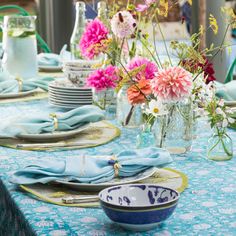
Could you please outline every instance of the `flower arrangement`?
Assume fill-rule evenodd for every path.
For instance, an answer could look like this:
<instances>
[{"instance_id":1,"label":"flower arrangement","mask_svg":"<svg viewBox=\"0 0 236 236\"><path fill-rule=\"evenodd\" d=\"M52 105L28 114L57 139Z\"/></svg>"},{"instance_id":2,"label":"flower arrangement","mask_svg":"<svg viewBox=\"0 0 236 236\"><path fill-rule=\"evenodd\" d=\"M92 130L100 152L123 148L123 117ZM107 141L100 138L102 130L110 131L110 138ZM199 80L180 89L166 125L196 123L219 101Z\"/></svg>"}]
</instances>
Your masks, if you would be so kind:
<instances>
[{"instance_id":1,"label":"flower arrangement","mask_svg":"<svg viewBox=\"0 0 236 236\"><path fill-rule=\"evenodd\" d=\"M211 14L209 17L209 27L205 29L202 25L199 32L191 36L191 45L173 40L168 48L159 21L159 17L166 17L173 6L166 0L144 0L142 4L134 5L129 0L126 9L121 9L115 4L110 11L110 20L101 21L97 18L88 25L81 40L80 45L82 55L87 58L93 58L105 53L106 57L103 63L105 69L99 69L87 78L87 85L94 87L97 91L109 88L113 88L117 92L122 89L126 88L127 100L129 104L129 109L122 109L116 112L127 112L122 124L127 126L137 106L142 106L144 121L153 125L159 114L167 112L169 114L167 126L171 121L174 110L178 110L183 117L186 127L191 130L190 118L191 106L189 106L185 112L180 111L180 103L187 100L197 108L208 110L209 106L214 99L214 69L212 65L212 60L223 50L229 46L225 42L226 32L220 46L216 47L212 44L210 48L201 48L202 36L207 30L212 30L214 34L218 34L218 26L217 19ZM161 60L156 43L155 34L156 30L159 30L165 47L168 60ZM223 7L222 12L227 15L228 21L227 28L236 26L236 17L234 11ZM149 36L145 31L143 25L147 22L153 27L153 41L151 44ZM188 0L190 6L193 2ZM171 59L175 56L175 62ZM174 108L173 103L178 108ZM185 138L189 136L184 134Z\"/></svg>"}]
</instances>

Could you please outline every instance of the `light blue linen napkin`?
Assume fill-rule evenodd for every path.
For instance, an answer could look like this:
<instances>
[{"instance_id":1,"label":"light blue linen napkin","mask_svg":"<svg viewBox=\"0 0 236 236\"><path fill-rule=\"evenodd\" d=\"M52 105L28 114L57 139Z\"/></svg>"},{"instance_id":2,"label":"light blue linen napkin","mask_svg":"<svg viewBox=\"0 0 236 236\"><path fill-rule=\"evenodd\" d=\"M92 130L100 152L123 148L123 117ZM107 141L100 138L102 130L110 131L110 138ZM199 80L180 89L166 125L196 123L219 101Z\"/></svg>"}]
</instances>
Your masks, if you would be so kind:
<instances>
[{"instance_id":1,"label":"light blue linen napkin","mask_svg":"<svg viewBox=\"0 0 236 236\"><path fill-rule=\"evenodd\" d=\"M82 183L99 183L109 181L115 177L114 161L111 156L80 156L78 157L66 157L65 160L51 159L46 160L44 159L27 166L21 170L17 171L11 176L10 181L16 184L23 184L46 183L57 180L61 180L65 179L69 181L74 181ZM126 177L135 175L144 170L151 167L161 167L173 161L168 151L158 148L152 147L143 149L122 151L115 156L120 167L118 177Z\"/></svg>"},{"instance_id":2,"label":"light blue linen napkin","mask_svg":"<svg viewBox=\"0 0 236 236\"><path fill-rule=\"evenodd\" d=\"M234 80L229 82L225 84L224 84L217 82L215 82L216 90L216 96L220 98L222 98L227 101L236 101L236 81Z\"/></svg>"},{"instance_id":3,"label":"light blue linen napkin","mask_svg":"<svg viewBox=\"0 0 236 236\"><path fill-rule=\"evenodd\" d=\"M60 55L52 53L41 53L37 55L37 59L39 67L40 66L60 66L61 64L61 59Z\"/></svg>"},{"instance_id":4,"label":"light blue linen napkin","mask_svg":"<svg viewBox=\"0 0 236 236\"><path fill-rule=\"evenodd\" d=\"M18 93L19 91L19 87L21 87L21 91L29 91L33 90L37 88L40 88L46 91L48 90L48 83L55 80L53 77L38 77L21 80L19 81L17 80L12 76L5 72L0 72L0 94L9 94Z\"/></svg>"},{"instance_id":5,"label":"light blue linen napkin","mask_svg":"<svg viewBox=\"0 0 236 236\"><path fill-rule=\"evenodd\" d=\"M15 137L20 134L31 134L50 133L54 131L55 127L55 119L46 112L41 111L39 114L31 114L29 109L29 114L19 117L14 117L11 119L5 120L0 120L0 138L10 138ZM57 131L64 131L73 130L81 126L91 122L96 122L100 120L104 119L104 113L101 109L96 106L92 105L88 105L86 106L82 106L67 112L56 114L57 124L58 124Z\"/></svg>"}]
</instances>

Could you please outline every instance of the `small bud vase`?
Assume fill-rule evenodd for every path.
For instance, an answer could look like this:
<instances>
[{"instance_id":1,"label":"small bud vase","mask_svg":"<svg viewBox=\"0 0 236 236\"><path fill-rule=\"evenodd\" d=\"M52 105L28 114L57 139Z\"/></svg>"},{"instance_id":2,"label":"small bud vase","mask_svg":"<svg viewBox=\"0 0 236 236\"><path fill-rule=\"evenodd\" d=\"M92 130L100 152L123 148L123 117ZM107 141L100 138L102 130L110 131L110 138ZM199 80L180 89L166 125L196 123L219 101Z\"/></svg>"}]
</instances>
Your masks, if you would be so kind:
<instances>
[{"instance_id":1,"label":"small bud vase","mask_svg":"<svg viewBox=\"0 0 236 236\"><path fill-rule=\"evenodd\" d=\"M213 134L212 135L209 139L208 142L207 151L207 155L208 159L214 160L217 161L221 161L230 160L233 156L233 144L231 139L227 134L225 128L216 127Z\"/></svg>"},{"instance_id":2,"label":"small bud vase","mask_svg":"<svg viewBox=\"0 0 236 236\"><path fill-rule=\"evenodd\" d=\"M136 138L136 147L138 148L142 148L151 147L155 146L155 137L151 129L151 124L146 123L141 126L140 131Z\"/></svg>"},{"instance_id":3,"label":"small bud vase","mask_svg":"<svg viewBox=\"0 0 236 236\"><path fill-rule=\"evenodd\" d=\"M108 121L109 120L115 119L116 115L116 94L114 90L115 89L105 89L107 90L97 91L93 90L93 100L94 104L101 108L101 109L105 111L105 117Z\"/></svg>"}]
</instances>

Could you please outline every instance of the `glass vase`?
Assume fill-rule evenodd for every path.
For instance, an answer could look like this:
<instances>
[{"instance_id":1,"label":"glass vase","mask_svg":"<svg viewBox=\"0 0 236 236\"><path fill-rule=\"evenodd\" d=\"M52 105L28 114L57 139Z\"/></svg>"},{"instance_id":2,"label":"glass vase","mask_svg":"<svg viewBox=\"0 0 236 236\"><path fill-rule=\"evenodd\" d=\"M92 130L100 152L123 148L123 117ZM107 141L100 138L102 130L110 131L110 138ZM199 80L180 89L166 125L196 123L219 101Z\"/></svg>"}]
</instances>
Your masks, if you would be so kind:
<instances>
[{"instance_id":1,"label":"glass vase","mask_svg":"<svg viewBox=\"0 0 236 236\"><path fill-rule=\"evenodd\" d=\"M168 150L173 154L179 154L184 153L190 150L191 148L193 137L193 114L192 105L191 101L182 101L184 102L179 102L166 104L167 109L168 113L158 116L154 124L153 130L155 137L157 146L162 148L166 148Z\"/></svg>"},{"instance_id":2,"label":"glass vase","mask_svg":"<svg viewBox=\"0 0 236 236\"><path fill-rule=\"evenodd\" d=\"M139 148L143 148L155 146L155 138L153 133L151 129L151 124L146 123L142 125L139 133L136 138L136 147Z\"/></svg>"},{"instance_id":3,"label":"glass vase","mask_svg":"<svg viewBox=\"0 0 236 236\"><path fill-rule=\"evenodd\" d=\"M233 156L233 144L231 139L227 134L225 128L222 128L216 127L214 132L208 141L207 152L207 157L212 160L219 161L230 160Z\"/></svg>"},{"instance_id":4,"label":"glass vase","mask_svg":"<svg viewBox=\"0 0 236 236\"><path fill-rule=\"evenodd\" d=\"M118 123L125 127L130 128L136 128L141 126L142 123L143 125L142 110L141 105L137 105L133 106L129 103L127 95L127 90L129 87L129 85L124 85L119 91L117 95L117 106L116 115Z\"/></svg>"},{"instance_id":5,"label":"glass vase","mask_svg":"<svg viewBox=\"0 0 236 236\"><path fill-rule=\"evenodd\" d=\"M98 91L93 90L93 98L94 104L101 108L101 109L105 111L105 117L108 121L109 120L115 119L116 115L116 94L114 90L115 89L106 89L108 90Z\"/></svg>"}]
</instances>

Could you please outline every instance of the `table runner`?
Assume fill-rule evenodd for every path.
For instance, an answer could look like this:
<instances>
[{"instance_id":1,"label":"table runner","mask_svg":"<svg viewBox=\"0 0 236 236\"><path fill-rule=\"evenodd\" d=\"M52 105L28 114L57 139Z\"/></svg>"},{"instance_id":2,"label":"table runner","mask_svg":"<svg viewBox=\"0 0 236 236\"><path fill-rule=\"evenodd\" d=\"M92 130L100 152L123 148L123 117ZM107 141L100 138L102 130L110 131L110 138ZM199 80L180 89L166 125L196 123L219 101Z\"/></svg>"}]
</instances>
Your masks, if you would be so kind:
<instances>
[{"instance_id":1,"label":"table runner","mask_svg":"<svg viewBox=\"0 0 236 236\"><path fill-rule=\"evenodd\" d=\"M235 235L236 227L236 204L235 200L236 188L236 158L225 162L216 162L206 159L206 153L207 139L210 134L209 130L202 123L198 126L202 127L198 139L194 141L193 149L190 153L174 156L174 163L168 166L186 173L189 178L189 186L181 196L178 206L172 217L159 227L149 232L138 233L134 235L156 235L160 236L173 235L212 235L216 236L229 235ZM53 205L35 200L23 193L15 190L14 186L8 182L8 178L11 172L27 164L29 160L31 161L47 157L60 159L67 155L77 155L84 154L88 155L99 154L106 154L129 148L135 148L135 142L136 130L122 129L122 133L120 137L108 144L94 148L77 150L69 150L61 152L36 152L12 149L0 147L0 164L1 186L0 199L7 198L13 205L17 207L22 214L21 221L26 225L22 231L27 235L32 235L33 230L38 235L68 235L72 236L83 235L131 235L129 233L110 221L106 216L101 209L96 209L70 208ZM19 103L13 106L5 104L0 107L1 116L6 117L10 114L29 111L29 106L32 112L48 105L44 100L26 103ZM9 215L16 211L14 206L11 210L5 211L8 214L3 217L9 219ZM232 130L228 133L231 135L234 142L236 141L236 133ZM11 224L10 233L14 229L17 235L17 227ZM236 152L236 146L233 151Z\"/></svg>"}]
</instances>

